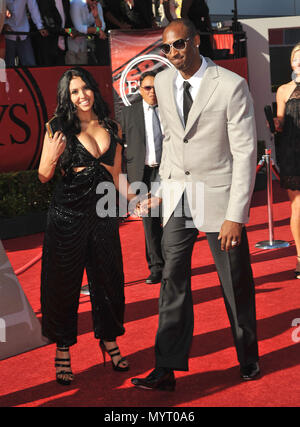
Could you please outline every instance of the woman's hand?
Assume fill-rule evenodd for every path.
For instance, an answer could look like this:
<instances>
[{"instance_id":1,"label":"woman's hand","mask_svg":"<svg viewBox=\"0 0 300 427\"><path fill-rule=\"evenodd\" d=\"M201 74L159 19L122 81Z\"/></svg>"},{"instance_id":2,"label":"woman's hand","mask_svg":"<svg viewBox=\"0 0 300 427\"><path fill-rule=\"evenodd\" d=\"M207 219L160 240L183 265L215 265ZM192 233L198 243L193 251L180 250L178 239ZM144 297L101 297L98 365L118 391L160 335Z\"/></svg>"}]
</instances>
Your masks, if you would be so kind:
<instances>
[{"instance_id":1,"label":"woman's hand","mask_svg":"<svg viewBox=\"0 0 300 427\"><path fill-rule=\"evenodd\" d=\"M46 132L45 136L42 153L39 167L38 172L39 180L43 183L47 182L53 177L58 160L64 151L66 146L66 139L65 135L61 132L57 131L51 139Z\"/></svg>"},{"instance_id":2,"label":"woman's hand","mask_svg":"<svg viewBox=\"0 0 300 427\"><path fill-rule=\"evenodd\" d=\"M52 139L48 137L49 145L48 143L49 156L54 159L52 160L57 163L58 160L61 155L64 151L66 146L66 138L64 134L60 131L56 131Z\"/></svg>"}]
</instances>

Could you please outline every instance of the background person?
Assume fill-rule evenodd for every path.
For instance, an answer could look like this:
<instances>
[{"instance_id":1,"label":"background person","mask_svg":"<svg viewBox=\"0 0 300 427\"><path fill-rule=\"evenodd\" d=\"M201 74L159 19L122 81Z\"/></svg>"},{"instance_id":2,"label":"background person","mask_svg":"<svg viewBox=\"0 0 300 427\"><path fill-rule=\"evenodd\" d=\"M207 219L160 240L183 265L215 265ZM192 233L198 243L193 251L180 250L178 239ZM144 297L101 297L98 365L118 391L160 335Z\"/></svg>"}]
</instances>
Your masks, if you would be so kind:
<instances>
[{"instance_id":1,"label":"background person","mask_svg":"<svg viewBox=\"0 0 300 427\"><path fill-rule=\"evenodd\" d=\"M32 39L35 54L38 65L46 66L59 65L65 65L65 56L67 48L67 37L75 34L72 21L70 15L70 0L36 0L38 5L44 28L48 31L48 37L43 37L39 34Z\"/></svg>"},{"instance_id":2,"label":"background person","mask_svg":"<svg viewBox=\"0 0 300 427\"><path fill-rule=\"evenodd\" d=\"M120 122L125 138L127 146L126 153L126 161L128 180L130 183L139 182L144 182L147 186L149 192L151 183L156 180L160 164L162 148L162 141L163 137L158 115L157 101L154 86L155 72L146 72L141 75L140 82L140 92L142 99L138 102L122 110ZM163 265L163 260L161 250L162 226L160 216L150 217L143 217L143 223L145 235L146 257L150 272L150 276L146 279L146 283L151 284L160 283Z\"/></svg>"},{"instance_id":3,"label":"background person","mask_svg":"<svg viewBox=\"0 0 300 427\"><path fill-rule=\"evenodd\" d=\"M104 0L104 10L105 18L108 22L108 29L114 29L118 28L125 29L131 28L132 29L142 29L151 28L156 26L153 13L152 6L152 0Z\"/></svg>"},{"instance_id":4,"label":"background person","mask_svg":"<svg viewBox=\"0 0 300 427\"><path fill-rule=\"evenodd\" d=\"M276 96L277 106L277 117L274 119L276 131L281 132L280 141L276 150L278 156L280 169L280 183L281 187L286 189L291 203L291 213L290 224L291 230L295 243L297 254L295 274L296 278L300 279L300 42L293 48L290 59L294 77L292 81L282 85L278 88Z\"/></svg>"},{"instance_id":5,"label":"background person","mask_svg":"<svg viewBox=\"0 0 300 427\"><path fill-rule=\"evenodd\" d=\"M107 37L105 33L106 26L103 15L103 10L101 4L95 0L71 0L70 5L70 12L72 21L77 32L84 34L84 36L78 36L68 39L68 51L66 55L66 64L86 64L91 63L101 65L106 65L109 63L108 56L108 52ZM87 37L90 35L95 37L89 41Z\"/></svg>"},{"instance_id":6,"label":"background person","mask_svg":"<svg viewBox=\"0 0 300 427\"><path fill-rule=\"evenodd\" d=\"M199 32L207 33L212 31L212 28L209 13L209 9L205 0L182 0L181 15L182 18L187 18L191 20ZM213 59L213 51L210 34L201 34L200 39L199 50L200 54L206 57Z\"/></svg>"},{"instance_id":7,"label":"background person","mask_svg":"<svg viewBox=\"0 0 300 427\"><path fill-rule=\"evenodd\" d=\"M166 26L175 19L177 19L176 9L178 6L178 4L176 0L161 0L162 15L161 26L164 27Z\"/></svg>"},{"instance_id":8,"label":"background person","mask_svg":"<svg viewBox=\"0 0 300 427\"><path fill-rule=\"evenodd\" d=\"M7 0L6 5L11 15L5 19L4 31L25 32L30 32L30 27L27 15L27 7L28 9L32 20L42 36L44 37L48 36L48 32L44 28L36 0ZM7 68L15 66L15 61L17 57L20 65L27 66L35 66L36 64L34 53L29 35L13 35L5 34L6 42L6 54L5 59Z\"/></svg>"}]
</instances>

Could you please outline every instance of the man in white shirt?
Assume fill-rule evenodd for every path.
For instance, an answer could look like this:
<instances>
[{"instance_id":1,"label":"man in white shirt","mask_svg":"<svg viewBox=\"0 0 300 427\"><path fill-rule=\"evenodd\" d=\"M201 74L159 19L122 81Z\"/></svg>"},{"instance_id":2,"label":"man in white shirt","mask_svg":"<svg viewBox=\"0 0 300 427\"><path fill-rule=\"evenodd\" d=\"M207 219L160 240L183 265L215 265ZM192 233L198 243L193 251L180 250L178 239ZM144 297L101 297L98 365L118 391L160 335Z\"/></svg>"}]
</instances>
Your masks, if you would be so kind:
<instances>
[{"instance_id":1,"label":"man in white shirt","mask_svg":"<svg viewBox=\"0 0 300 427\"><path fill-rule=\"evenodd\" d=\"M126 152L127 174L129 183L141 183L145 184L144 188L147 193L150 189L151 184L157 177L161 158L162 146L162 133L157 106L157 101L154 86L155 73L151 72L145 72L140 79L140 92L142 100L130 106L123 109L121 113L121 124L127 147ZM161 219L157 211L157 216L143 218L146 246L146 257L151 275L146 279L146 284L151 284L160 283L163 265L163 260L161 250L161 244L162 230Z\"/></svg>"},{"instance_id":2,"label":"man in white shirt","mask_svg":"<svg viewBox=\"0 0 300 427\"><path fill-rule=\"evenodd\" d=\"M44 28L36 0L7 0L6 5L10 12L10 17L5 19L4 31L25 32L30 32L30 27L26 12L26 6L27 6L33 21L43 37L47 36L48 32ZM20 65L27 66L35 66L36 64L35 58L30 38L31 37L25 34L19 35L12 35L6 34L6 55L5 59L7 67L13 67L15 64L15 58L18 57Z\"/></svg>"},{"instance_id":3,"label":"man in white shirt","mask_svg":"<svg viewBox=\"0 0 300 427\"><path fill-rule=\"evenodd\" d=\"M88 49L91 49L90 54L95 55L93 62L99 65L104 65L101 56L107 56L107 43L105 31L106 25L104 20L102 6L97 0L70 0L70 10L71 18L75 28L80 33L85 35L83 36L78 36L73 39L68 39L68 51L66 55L66 64L88 64L89 60ZM95 36L95 44L93 43L88 47L87 35ZM100 46L97 53L97 44L101 45Z\"/></svg>"}]
</instances>

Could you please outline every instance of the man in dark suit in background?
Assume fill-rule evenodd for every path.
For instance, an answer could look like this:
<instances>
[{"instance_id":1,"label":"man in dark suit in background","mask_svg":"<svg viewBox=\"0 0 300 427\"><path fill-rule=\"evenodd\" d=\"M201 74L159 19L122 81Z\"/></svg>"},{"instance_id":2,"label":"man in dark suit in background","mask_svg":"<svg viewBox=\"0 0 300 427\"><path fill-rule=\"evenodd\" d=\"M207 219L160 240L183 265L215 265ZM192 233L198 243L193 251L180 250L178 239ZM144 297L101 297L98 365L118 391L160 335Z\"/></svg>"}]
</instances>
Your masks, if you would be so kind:
<instances>
[{"instance_id":1,"label":"man in dark suit in background","mask_svg":"<svg viewBox=\"0 0 300 427\"><path fill-rule=\"evenodd\" d=\"M46 66L59 65L65 65L65 56L67 48L67 37L74 35L73 25L70 14L70 4L69 0L57 0L59 1L51 0L37 0L37 2L41 17L45 28L48 32L48 37L43 37L39 34L32 37L34 38L33 43L38 65Z\"/></svg>"},{"instance_id":2,"label":"man in dark suit in background","mask_svg":"<svg viewBox=\"0 0 300 427\"><path fill-rule=\"evenodd\" d=\"M138 29L151 28L156 26L152 9L152 0L103 0L103 9L106 25L107 23L107 29L114 29L118 28L125 29L131 28L132 29Z\"/></svg>"},{"instance_id":3,"label":"man in dark suit in background","mask_svg":"<svg viewBox=\"0 0 300 427\"><path fill-rule=\"evenodd\" d=\"M121 125L126 141L126 162L128 178L129 183L138 182L142 182L146 184L149 191L151 184L157 177L161 157L162 147L162 135L157 108L157 101L154 88L154 83L155 73L151 72L145 72L140 79L140 92L142 99L129 107L124 108L121 113ZM151 284L160 283L163 265L161 249L162 226L160 216L154 217L149 216L143 218L146 246L146 257L151 275L146 279L146 283Z\"/></svg>"}]
</instances>

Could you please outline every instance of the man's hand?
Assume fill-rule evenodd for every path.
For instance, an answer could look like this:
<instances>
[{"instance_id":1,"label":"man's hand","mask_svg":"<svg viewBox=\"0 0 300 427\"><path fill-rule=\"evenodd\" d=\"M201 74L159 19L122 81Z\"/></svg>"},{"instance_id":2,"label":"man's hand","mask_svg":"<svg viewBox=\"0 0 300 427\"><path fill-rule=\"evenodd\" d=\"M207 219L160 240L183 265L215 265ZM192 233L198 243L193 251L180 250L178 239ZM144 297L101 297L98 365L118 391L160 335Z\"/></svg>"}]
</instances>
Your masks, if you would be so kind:
<instances>
[{"instance_id":1,"label":"man's hand","mask_svg":"<svg viewBox=\"0 0 300 427\"><path fill-rule=\"evenodd\" d=\"M224 250L228 251L233 248L237 247L240 244L241 240L241 236L242 228L243 224L227 220L226 219L222 225L218 238L218 240L221 240L221 250L224 251Z\"/></svg>"},{"instance_id":2,"label":"man's hand","mask_svg":"<svg viewBox=\"0 0 300 427\"><path fill-rule=\"evenodd\" d=\"M99 30L98 37L103 40L105 40L107 37L106 33L102 30L100 28Z\"/></svg>"},{"instance_id":3,"label":"man's hand","mask_svg":"<svg viewBox=\"0 0 300 427\"><path fill-rule=\"evenodd\" d=\"M47 37L49 34L47 30L45 29L40 29L39 31L42 37Z\"/></svg>"}]
</instances>

